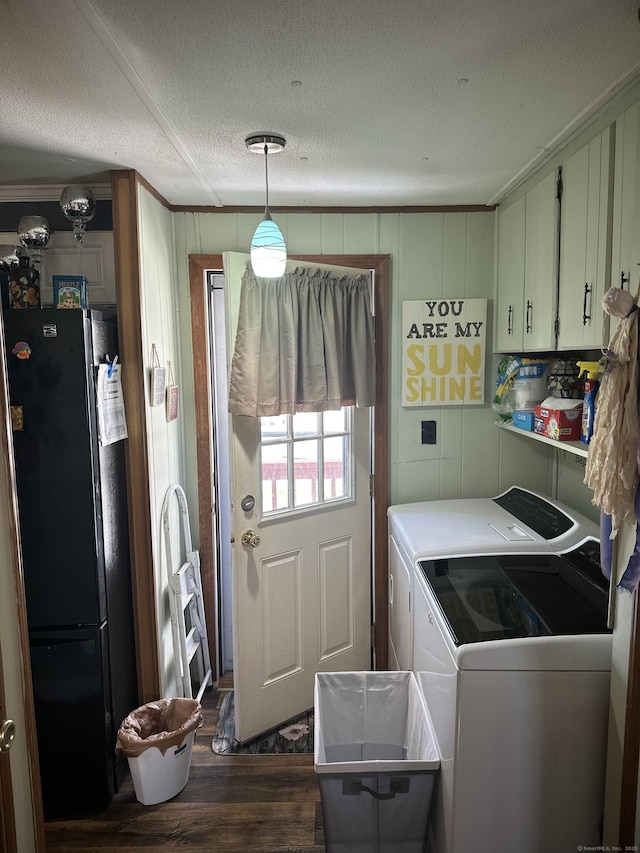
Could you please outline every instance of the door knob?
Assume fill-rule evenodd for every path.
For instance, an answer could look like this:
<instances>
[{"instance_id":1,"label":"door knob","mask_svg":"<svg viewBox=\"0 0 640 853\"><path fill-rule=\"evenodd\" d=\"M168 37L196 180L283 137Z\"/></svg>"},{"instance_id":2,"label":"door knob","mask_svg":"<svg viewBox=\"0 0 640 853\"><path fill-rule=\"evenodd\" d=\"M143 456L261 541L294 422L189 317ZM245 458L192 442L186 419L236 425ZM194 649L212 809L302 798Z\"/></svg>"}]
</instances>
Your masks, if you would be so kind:
<instances>
[{"instance_id":1,"label":"door knob","mask_svg":"<svg viewBox=\"0 0 640 853\"><path fill-rule=\"evenodd\" d=\"M241 540L243 545L254 548L260 544L261 540L260 536L250 529L246 529L241 535Z\"/></svg>"},{"instance_id":2,"label":"door knob","mask_svg":"<svg viewBox=\"0 0 640 853\"><path fill-rule=\"evenodd\" d=\"M8 719L3 721L0 727L0 753L8 752L14 742L16 730L15 724L12 720Z\"/></svg>"}]
</instances>

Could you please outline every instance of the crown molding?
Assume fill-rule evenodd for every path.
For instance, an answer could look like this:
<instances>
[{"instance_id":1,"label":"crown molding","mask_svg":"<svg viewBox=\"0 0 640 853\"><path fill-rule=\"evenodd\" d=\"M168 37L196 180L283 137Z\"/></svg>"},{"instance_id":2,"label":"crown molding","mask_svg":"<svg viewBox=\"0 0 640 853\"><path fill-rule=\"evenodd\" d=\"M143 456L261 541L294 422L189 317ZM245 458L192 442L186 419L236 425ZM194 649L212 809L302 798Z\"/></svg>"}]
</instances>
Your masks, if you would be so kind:
<instances>
[{"instance_id":1,"label":"crown molding","mask_svg":"<svg viewBox=\"0 0 640 853\"><path fill-rule=\"evenodd\" d=\"M59 201L61 195L64 188L70 185L70 181L59 185L48 184L44 185L22 185L0 186L0 203L39 201ZM96 200L111 200L111 184L92 184L84 182L78 182L92 191Z\"/></svg>"}]
</instances>

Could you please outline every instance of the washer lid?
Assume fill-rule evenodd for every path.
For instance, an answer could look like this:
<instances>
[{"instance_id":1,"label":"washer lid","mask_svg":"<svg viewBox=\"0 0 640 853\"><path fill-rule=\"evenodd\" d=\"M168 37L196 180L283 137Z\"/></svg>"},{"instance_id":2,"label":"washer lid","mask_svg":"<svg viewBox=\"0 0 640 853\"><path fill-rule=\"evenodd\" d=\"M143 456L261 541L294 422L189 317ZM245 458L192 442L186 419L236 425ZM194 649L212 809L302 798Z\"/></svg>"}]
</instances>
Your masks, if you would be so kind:
<instances>
[{"instance_id":1,"label":"washer lid","mask_svg":"<svg viewBox=\"0 0 640 853\"><path fill-rule=\"evenodd\" d=\"M502 550L546 550L550 548L544 539L515 518L491 498L454 499L415 503L393 506L388 509L390 532L398 543L402 546L411 564L415 565L418 559L433 556L459 554L498 553Z\"/></svg>"},{"instance_id":2,"label":"washer lid","mask_svg":"<svg viewBox=\"0 0 640 853\"><path fill-rule=\"evenodd\" d=\"M452 639L457 646L494 640L504 640L533 637L611 633L607 626L607 605L608 585L600 570L598 541L588 540L579 547L564 554L509 554L486 556L443 558L421 561L419 565L438 603Z\"/></svg>"}]
</instances>

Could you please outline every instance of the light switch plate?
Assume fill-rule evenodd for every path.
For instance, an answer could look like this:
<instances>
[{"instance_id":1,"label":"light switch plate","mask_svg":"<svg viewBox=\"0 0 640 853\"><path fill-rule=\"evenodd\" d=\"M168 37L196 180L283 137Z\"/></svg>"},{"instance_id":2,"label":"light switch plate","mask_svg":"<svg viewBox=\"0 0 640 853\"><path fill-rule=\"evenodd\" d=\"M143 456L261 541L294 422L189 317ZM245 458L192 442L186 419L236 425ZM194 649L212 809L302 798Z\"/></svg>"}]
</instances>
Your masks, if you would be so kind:
<instances>
[{"instance_id":1,"label":"light switch plate","mask_svg":"<svg viewBox=\"0 0 640 853\"><path fill-rule=\"evenodd\" d=\"M421 444L436 444L436 421L433 420L429 421L421 421Z\"/></svg>"}]
</instances>

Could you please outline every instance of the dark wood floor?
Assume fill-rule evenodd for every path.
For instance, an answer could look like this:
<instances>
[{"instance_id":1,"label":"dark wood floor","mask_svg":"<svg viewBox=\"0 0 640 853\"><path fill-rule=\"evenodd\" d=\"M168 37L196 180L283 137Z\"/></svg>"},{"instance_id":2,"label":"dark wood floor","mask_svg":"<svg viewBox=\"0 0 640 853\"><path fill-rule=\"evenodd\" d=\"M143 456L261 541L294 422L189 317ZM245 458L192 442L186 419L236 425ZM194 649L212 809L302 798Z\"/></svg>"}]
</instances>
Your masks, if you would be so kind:
<instances>
[{"instance_id":1,"label":"dark wood floor","mask_svg":"<svg viewBox=\"0 0 640 853\"><path fill-rule=\"evenodd\" d=\"M279 755L219 756L211 751L211 740L216 728L218 696L217 691L208 691L202 699L204 725L198 730L193 747L189 780L184 790L169 802L151 806L142 805L136 800L131 779L127 779L107 810L98 815L79 820L49 821L46 825L47 853L83 853L89 851L132 853L160 850L199 853L324 853L319 789L311 755Z\"/></svg>"}]
</instances>

